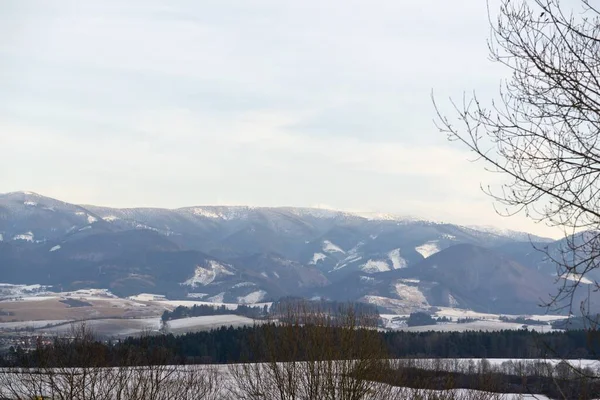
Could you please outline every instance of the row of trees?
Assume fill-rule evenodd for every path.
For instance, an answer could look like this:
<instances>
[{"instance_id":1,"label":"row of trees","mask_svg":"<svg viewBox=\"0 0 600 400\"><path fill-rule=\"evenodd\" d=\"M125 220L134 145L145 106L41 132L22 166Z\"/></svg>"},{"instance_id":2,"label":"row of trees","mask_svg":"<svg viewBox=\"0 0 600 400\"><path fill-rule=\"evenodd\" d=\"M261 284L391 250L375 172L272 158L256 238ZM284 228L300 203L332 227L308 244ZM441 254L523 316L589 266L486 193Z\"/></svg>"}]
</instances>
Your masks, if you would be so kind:
<instances>
[{"instance_id":1,"label":"row of trees","mask_svg":"<svg viewBox=\"0 0 600 400\"><path fill-rule=\"evenodd\" d=\"M597 332L581 330L577 331L541 333L525 330L508 330L497 332L413 332L391 331L386 332L372 331L383 344L385 353L392 358L578 358L600 358L600 336ZM143 365L156 360L155 355L162 355L159 361L174 364L219 364L243 362L262 362L270 359L269 346L289 340L290 328L285 324L266 324L253 327L225 328L176 336L170 334L131 338L111 343L95 342L92 352L98 365L118 366L125 360L132 365ZM44 364L37 360L50 359L44 354L38 354L39 349L29 352L14 347L0 359L2 366L29 366L34 367ZM294 332L301 338L317 328L298 323ZM302 361L313 349L305 349L306 344L298 348L297 359ZM336 328L329 326L327 332L340 334L345 331L340 325ZM328 319L327 324L333 325L341 322ZM139 358L142 353L145 358ZM282 356L281 361L287 360Z\"/></svg>"}]
</instances>

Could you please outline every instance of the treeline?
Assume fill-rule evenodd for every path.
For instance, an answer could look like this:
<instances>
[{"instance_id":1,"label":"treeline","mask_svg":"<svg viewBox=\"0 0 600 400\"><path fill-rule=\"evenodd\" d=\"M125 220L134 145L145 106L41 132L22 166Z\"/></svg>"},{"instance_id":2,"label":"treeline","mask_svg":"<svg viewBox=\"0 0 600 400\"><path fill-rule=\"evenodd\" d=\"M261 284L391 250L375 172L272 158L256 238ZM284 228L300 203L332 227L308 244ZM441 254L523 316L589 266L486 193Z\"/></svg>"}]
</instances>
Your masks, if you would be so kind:
<instances>
[{"instance_id":1,"label":"treeline","mask_svg":"<svg viewBox=\"0 0 600 400\"><path fill-rule=\"evenodd\" d=\"M306 299L293 297L284 297L277 301L272 303L269 313L270 317L284 323L292 322L305 323L313 323L316 321L309 321L316 315L326 315L328 319L329 323L346 326L350 319L356 322L355 318L359 316L362 322L370 326L376 326L380 325L380 316L378 308L375 305L357 302L341 302L330 300L313 300L307 301Z\"/></svg>"},{"instance_id":2,"label":"treeline","mask_svg":"<svg viewBox=\"0 0 600 400\"><path fill-rule=\"evenodd\" d=\"M497 332L406 332L400 331L379 333L390 358L587 358L599 359L600 354L600 337L597 332L576 331L543 333L524 330L508 330ZM94 351L108 366L129 354L144 354L143 359L154 358L153 355L160 354L162 362L191 364L230 363L249 361L265 361L260 351L269 345L267 338L272 338L285 333L284 328L268 324L259 326L238 328L225 328L176 336L170 334L127 339L105 343L97 342L94 346ZM36 351L26 352L18 348L11 348L0 361L4 365L35 365L40 356ZM298 326L296 334L302 336L304 327ZM297 358L302 359L302 350L298 351ZM329 327L328 335L333 331Z\"/></svg>"},{"instance_id":3,"label":"treeline","mask_svg":"<svg viewBox=\"0 0 600 400\"><path fill-rule=\"evenodd\" d=\"M542 333L524 330L508 330L496 332L411 332L397 331L380 333L390 358L420 357L426 358L600 358L600 337L598 333L581 331ZM181 336L168 335L159 337L130 338L122 342L128 346L153 347L165 346L172 354L185 358L189 362L212 363L224 363L246 361L260 361L260 355L254 351L257 342L261 343L270 327L258 326L239 328L223 328L205 332L191 333Z\"/></svg>"},{"instance_id":4,"label":"treeline","mask_svg":"<svg viewBox=\"0 0 600 400\"><path fill-rule=\"evenodd\" d=\"M435 325L438 323L449 323L453 321L449 318L444 316L436 318L432 317L429 313L421 312L416 312L410 314L406 321L406 325L410 327L417 326L424 326Z\"/></svg>"},{"instance_id":5,"label":"treeline","mask_svg":"<svg viewBox=\"0 0 600 400\"><path fill-rule=\"evenodd\" d=\"M556 329L571 330L584 330L597 331L600 327L600 313L595 315L591 315L576 317L572 317L567 319L559 320L552 322L552 328Z\"/></svg>"},{"instance_id":6,"label":"treeline","mask_svg":"<svg viewBox=\"0 0 600 400\"><path fill-rule=\"evenodd\" d=\"M522 317L522 316L511 318L513 317L500 316L499 319L504 322L514 323L518 323L526 325L539 325L541 326L548 325L550 324L544 321L535 320L530 318Z\"/></svg>"},{"instance_id":7,"label":"treeline","mask_svg":"<svg viewBox=\"0 0 600 400\"><path fill-rule=\"evenodd\" d=\"M399 331L383 333L385 342L391 357L396 358L410 357L439 358L585 358L598 359L600 355L600 333L592 331L576 331L543 333L527 330L505 330L494 332L405 332Z\"/></svg>"},{"instance_id":8,"label":"treeline","mask_svg":"<svg viewBox=\"0 0 600 400\"><path fill-rule=\"evenodd\" d=\"M207 304L194 305L192 307L180 306L171 311L168 310L164 311L161 318L163 322L191 317L221 315L238 315L254 319L272 318L281 321L286 321L292 319L297 319L299 315L312 315L316 313L325 313L334 320L339 320L341 316L347 316L347 311L350 310L356 315L367 316L375 320L379 320L379 312L376 306L363 303L341 302L325 300L320 300L308 301L302 298L290 297L284 297L277 301L272 303L271 308L267 305L261 306L239 305L234 309L227 308L225 305L218 306Z\"/></svg>"},{"instance_id":9,"label":"treeline","mask_svg":"<svg viewBox=\"0 0 600 400\"><path fill-rule=\"evenodd\" d=\"M222 315L238 315L255 319L263 318L268 316L268 306L259 307L255 306L238 305L236 309L229 309L224 305L216 307L211 305L195 305L191 307L179 306L172 311L165 310L161 318L164 322L172 320L192 317Z\"/></svg>"}]
</instances>

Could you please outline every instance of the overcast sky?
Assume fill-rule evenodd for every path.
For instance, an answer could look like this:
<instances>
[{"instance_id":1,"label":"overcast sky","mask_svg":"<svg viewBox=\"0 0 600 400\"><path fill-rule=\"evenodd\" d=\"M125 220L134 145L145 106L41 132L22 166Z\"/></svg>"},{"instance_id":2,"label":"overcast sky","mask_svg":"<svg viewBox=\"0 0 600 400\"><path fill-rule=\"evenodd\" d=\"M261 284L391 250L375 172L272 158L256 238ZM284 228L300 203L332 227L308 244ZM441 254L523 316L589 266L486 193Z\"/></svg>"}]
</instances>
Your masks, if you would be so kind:
<instances>
[{"instance_id":1,"label":"overcast sky","mask_svg":"<svg viewBox=\"0 0 600 400\"><path fill-rule=\"evenodd\" d=\"M0 2L0 192L29 190L70 202L116 206L148 206L171 207L212 204L319 206L339 209L396 213L465 224L483 224L550 234L547 228L529 223L524 217L497 218L491 200L480 191L480 184L498 183L498 177L485 172L482 165L469 162L471 156L436 130L430 94L433 89L441 101L474 89L482 96L493 96L506 72L488 61L486 40L489 32L485 1L314 0L88 1L45 1L9 0Z\"/></svg>"}]
</instances>

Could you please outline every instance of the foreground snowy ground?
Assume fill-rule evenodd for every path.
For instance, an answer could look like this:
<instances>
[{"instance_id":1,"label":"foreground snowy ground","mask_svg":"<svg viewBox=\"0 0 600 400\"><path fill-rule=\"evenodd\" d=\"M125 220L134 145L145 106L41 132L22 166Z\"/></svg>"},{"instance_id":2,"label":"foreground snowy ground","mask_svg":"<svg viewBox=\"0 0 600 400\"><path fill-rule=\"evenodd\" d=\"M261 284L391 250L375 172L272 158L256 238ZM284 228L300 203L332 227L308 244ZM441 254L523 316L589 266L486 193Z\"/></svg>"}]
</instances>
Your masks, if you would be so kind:
<instances>
[{"instance_id":1,"label":"foreground snowy ground","mask_svg":"<svg viewBox=\"0 0 600 400\"><path fill-rule=\"evenodd\" d=\"M62 397L56 392L70 390L87 378L87 384L77 398L102 398L108 400L115 398L116 380L127 386L131 393L124 398L131 400L155 398L145 393L151 389L158 395L156 399L169 398L223 399L232 400L239 398L240 380L236 378L236 373L243 365L192 366L164 366L125 368L121 369L115 368L92 370L85 377L81 369L66 369L54 370L48 369L41 371L0 369L0 397L13 398L33 398L32 396L54 392L57 399ZM374 388L387 387L390 391L387 398L395 400L405 399L468 400L506 400L531 399L550 400L548 396L516 393L500 394L466 389L438 390L391 387L381 384L375 384ZM423 367L430 361L439 361L436 367L456 371L458 365L466 365L472 362L479 368L480 359L448 360L418 360ZM494 367L506 362L525 363L547 362L553 365L558 364L559 360L537 360L499 359L489 361ZM572 365L595 367L600 371L600 361L578 360L570 360ZM264 365L256 364L248 364L251 368L258 367L257 371L263 371ZM84 395L84 390L90 391L97 386L95 394ZM169 390L174 397L165 396ZM153 386L154 382L160 382L160 386ZM265 368L263 376L269 374ZM411 360L398 360L398 362L406 362ZM134 391L133 386L140 386ZM360 399L371 399L367 396ZM302 371L301 365L297 371ZM298 378L303 374L299 372Z\"/></svg>"}]
</instances>

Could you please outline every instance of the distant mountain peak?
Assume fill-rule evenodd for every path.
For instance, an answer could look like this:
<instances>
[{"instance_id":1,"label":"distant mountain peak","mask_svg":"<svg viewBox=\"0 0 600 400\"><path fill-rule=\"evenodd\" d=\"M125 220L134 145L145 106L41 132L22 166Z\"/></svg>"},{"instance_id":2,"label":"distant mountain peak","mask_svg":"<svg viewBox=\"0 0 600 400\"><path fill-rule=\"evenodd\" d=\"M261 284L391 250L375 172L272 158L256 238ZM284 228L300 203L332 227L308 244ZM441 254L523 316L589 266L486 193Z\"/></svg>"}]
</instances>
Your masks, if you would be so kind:
<instances>
[{"instance_id":1,"label":"distant mountain peak","mask_svg":"<svg viewBox=\"0 0 600 400\"><path fill-rule=\"evenodd\" d=\"M1 193L0 192L0 196L14 196L18 195L23 196L28 196L43 197L45 197L37 193L29 191L13 191L15 192Z\"/></svg>"},{"instance_id":2,"label":"distant mountain peak","mask_svg":"<svg viewBox=\"0 0 600 400\"><path fill-rule=\"evenodd\" d=\"M115 208L70 204L31 192L14 192L0 197L0 282L55 285L77 289L83 285L91 287L109 287L120 295L151 293L185 298L189 294L236 302L259 298L275 298L285 295L335 297L341 300L375 299L383 305L407 311L416 307L453 305L498 309L510 306L529 308L538 306L527 293L540 294L538 286L545 280L554 280L545 264L529 245L529 234L500 229L469 227L386 213L353 212L307 207L197 206L173 209L153 208Z\"/></svg>"}]
</instances>

